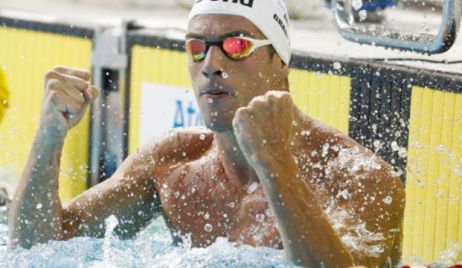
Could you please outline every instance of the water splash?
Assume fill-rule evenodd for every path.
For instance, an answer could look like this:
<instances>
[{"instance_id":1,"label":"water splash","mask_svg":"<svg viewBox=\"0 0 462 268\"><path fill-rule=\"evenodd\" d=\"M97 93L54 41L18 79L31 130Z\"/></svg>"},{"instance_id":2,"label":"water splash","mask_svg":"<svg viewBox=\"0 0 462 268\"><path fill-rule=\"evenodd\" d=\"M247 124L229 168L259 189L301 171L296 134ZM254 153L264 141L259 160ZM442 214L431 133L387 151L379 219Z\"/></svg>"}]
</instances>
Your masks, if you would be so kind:
<instances>
[{"instance_id":1,"label":"water splash","mask_svg":"<svg viewBox=\"0 0 462 268\"><path fill-rule=\"evenodd\" d=\"M363 5L363 4L362 0L353 0L351 6L352 4L352 7L356 10L360 10Z\"/></svg>"},{"instance_id":2,"label":"water splash","mask_svg":"<svg viewBox=\"0 0 462 268\"><path fill-rule=\"evenodd\" d=\"M250 194L255 192L258 188L258 183L256 182L254 182L248 187L247 192L248 193Z\"/></svg>"},{"instance_id":3,"label":"water splash","mask_svg":"<svg viewBox=\"0 0 462 268\"><path fill-rule=\"evenodd\" d=\"M455 244L447 250L440 254L438 261L434 266L437 267L448 267L452 265L457 263L461 264L462 262L462 244Z\"/></svg>"},{"instance_id":4,"label":"water splash","mask_svg":"<svg viewBox=\"0 0 462 268\"><path fill-rule=\"evenodd\" d=\"M333 64L333 68L336 70L340 70L342 67L341 63L339 62L334 62Z\"/></svg>"},{"instance_id":5,"label":"water splash","mask_svg":"<svg viewBox=\"0 0 462 268\"><path fill-rule=\"evenodd\" d=\"M47 244L34 246L31 250L18 249L12 252L7 252L6 247L0 245L0 268L47 267L55 268L62 267L76 268L87 267L122 267L157 267L161 268L184 267L188 268L205 267L274 267L278 268L295 267L285 260L283 251L264 247L256 248L250 246L233 244L224 238L218 238L215 243L206 248L192 248L188 242L187 236L183 237L183 246L173 246L170 234L164 222L161 218L154 221L133 240L120 240L114 236L113 231L116 226L116 219L111 218L106 221L106 236L102 239L85 237L72 239L68 241L52 241ZM6 225L0 223L0 237L6 239Z\"/></svg>"},{"instance_id":6,"label":"water splash","mask_svg":"<svg viewBox=\"0 0 462 268\"><path fill-rule=\"evenodd\" d=\"M384 250L382 243L386 239L382 233L375 233L368 230L366 223L357 218L354 213L346 209L341 208L336 205L336 201L332 199L324 210L325 214L335 230L338 234L342 234L341 240L346 247L351 251L371 257L378 257Z\"/></svg>"},{"instance_id":7,"label":"water splash","mask_svg":"<svg viewBox=\"0 0 462 268\"><path fill-rule=\"evenodd\" d=\"M114 235L113 234L114 229L119 225L119 222L116 216L112 215L106 219L105 222L106 228L103 246L103 260L109 260L111 257L111 241L115 239Z\"/></svg>"},{"instance_id":8,"label":"water splash","mask_svg":"<svg viewBox=\"0 0 462 268\"><path fill-rule=\"evenodd\" d=\"M339 167L344 171L353 176L357 176L359 171L370 171L382 169L380 165L376 156L368 154L364 152L360 152L359 148L353 147L355 148L344 148L339 150L338 158L329 161L326 171L327 175Z\"/></svg>"},{"instance_id":9,"label":"water splash","mask_svg":"<svg viewBox=\"0 0 462 268\"><path fill-rule=\"evenodd\" d=\"M212 232L213 228L214 227L210 224L208 223L204 225L204 230L207 232Z\"/></svg>"},{"instance_id":10,"label":"water splash","mask_svg":"<svg viewBox=\"0 0 462 268\"><path fill-rule=\"evenodd\" d=\"M386 196L383 200L384 203L388 205L390 205L393 201L392 197L390 196Z\"/></svg>"}]
</instances>

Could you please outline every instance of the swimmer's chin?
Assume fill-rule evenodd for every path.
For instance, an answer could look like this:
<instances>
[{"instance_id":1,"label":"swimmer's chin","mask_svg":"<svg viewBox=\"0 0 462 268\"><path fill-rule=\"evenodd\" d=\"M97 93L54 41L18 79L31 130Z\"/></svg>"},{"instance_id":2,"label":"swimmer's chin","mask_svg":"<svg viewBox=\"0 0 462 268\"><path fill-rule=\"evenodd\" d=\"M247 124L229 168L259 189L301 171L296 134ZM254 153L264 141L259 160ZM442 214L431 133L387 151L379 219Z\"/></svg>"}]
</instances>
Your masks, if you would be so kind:
<instances>
[{"instance_id":1,"label":"swimmer's chin","mask_svg":"<svg viewBox=\"0 0 462 268\"><path fill-rule=\"evenodd\" d=\"M205 122L205 127L214 132L221 133L223 133L228 132L233 130L232 126L223 123L217 122Z\"/></svg>"}]
</instances>

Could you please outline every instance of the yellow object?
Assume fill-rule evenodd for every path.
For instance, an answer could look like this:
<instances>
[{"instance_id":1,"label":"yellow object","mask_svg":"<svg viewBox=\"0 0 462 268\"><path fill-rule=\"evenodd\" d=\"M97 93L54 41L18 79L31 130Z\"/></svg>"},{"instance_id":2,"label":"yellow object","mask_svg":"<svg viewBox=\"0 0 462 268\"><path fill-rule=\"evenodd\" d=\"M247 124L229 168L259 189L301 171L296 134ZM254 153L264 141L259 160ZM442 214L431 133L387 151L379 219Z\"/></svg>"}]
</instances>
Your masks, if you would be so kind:
<instances>
[{"instance_id":1,"label":"yellow object","mask_svg":"<svg viewBox=\"0 0 462 268\"><path fill-rule=\"evenodd\" d=\"M348 135L349 125L351 86L351 78L344 76L340 76L323 73L319 73L295 69L291 69L289 77L290 88L295 104L307 114L313 118L331 126Z\"/></svg>"},{"instance_id":2,"label":"yellow object","mask_svg":"<svg viewBox=\"0 0 462 268\"><path fill-rule=\"evenodd\" d=\"M0 65L7 74L10 88L10 97L8 114L0 125L0 147L2 151L0 155L0 166L13 169L19 178L27 160L40 117L40 105L44 87L44 76L47 71L57 65L67 65L87 69L91 69L91 61L92 43L89 39L4 27L0 27ZM89 134L89 118L88 113L80 124L69 133L64 149L61 163L60 186L60 196L66 201L86 189L87 183L88 150Z\"/></svg>"},{"instance_id":3,"label":"yellow object","mask_svg":"<svg viewBox=\"0 0 462 268\"><path fill-rule=\"evenodd\" d=\"M8 106L9 95L8 86L6 78L6 76L3 72L1 68L0 69L0 121L1 123L2 119L4 116L5 111Z\"/></svg>"},{"instance_id":4,"label":"yellow object","mask_svg":"<svg viewBox=\"0 0 462 268\"><path fill-rule=\"evenodd\" d=\"M405 263L412 263L415 256L426 263L430 263L439 259L441 254L458 244L462 244L462 201L461 197L462 189L462 94L450 93L444 91L414 87L412 93L408 156L407 181L407 195L404 228L403 257Z\"/></svg>"},{"instance_id":5,"label":"yellow object","mask_svg":"<svg viewBox=\"0 0 462 268\"><path fill-rule=\"evenodd\" d=\"M187 68L188 61L185 53L182 52L135 45L132 50L132 60L130 92L130 96L129 153L133 153L139 147L140 125L140 118L141 88L143 82L186 88L192 88L192 86ZM314 118L326 123L348 134L350 93L351 89L351 79L348 77L316 73L300 70L292 69L289 76L291 92L294 98L296 105L302 109L308 114Z\"/></svg>"}]
</instances>

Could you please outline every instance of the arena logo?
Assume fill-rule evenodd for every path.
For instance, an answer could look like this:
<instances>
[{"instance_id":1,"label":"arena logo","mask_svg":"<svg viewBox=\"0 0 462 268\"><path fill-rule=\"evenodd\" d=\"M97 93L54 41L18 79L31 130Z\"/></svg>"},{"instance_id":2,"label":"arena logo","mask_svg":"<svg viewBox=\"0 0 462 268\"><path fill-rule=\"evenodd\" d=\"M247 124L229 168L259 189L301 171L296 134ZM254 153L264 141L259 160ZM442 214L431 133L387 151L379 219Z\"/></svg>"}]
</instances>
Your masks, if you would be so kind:
<instances>
[{"instance_id":1,"label":"arena logo","mask_svg":"<svg viewBox=\"0 0 462 268\"><path fill-rule=\"evenodd\" d=\"M207 0L210 1L215 2L219 1L224 2L229 2L237 4L242 4L240 5L246 6L252 8L253 6L254 0ZM196 3L199 3L205 1L203 0L197 0Z\"/></svg>"},{"instance_id":2,"label":"arena logo","mask_svg":"<svg viewBox=\"0 0 462 268\"><path fill-rule=\"evenodd\" d=\"M192 102L189 102L189 105L185 106L185 101L177 98L176 103L176 107L174 115L173 124L173 128L180 128L200 126L204 125L203 119L199 111Z\"/></svg>"}]
</instances>

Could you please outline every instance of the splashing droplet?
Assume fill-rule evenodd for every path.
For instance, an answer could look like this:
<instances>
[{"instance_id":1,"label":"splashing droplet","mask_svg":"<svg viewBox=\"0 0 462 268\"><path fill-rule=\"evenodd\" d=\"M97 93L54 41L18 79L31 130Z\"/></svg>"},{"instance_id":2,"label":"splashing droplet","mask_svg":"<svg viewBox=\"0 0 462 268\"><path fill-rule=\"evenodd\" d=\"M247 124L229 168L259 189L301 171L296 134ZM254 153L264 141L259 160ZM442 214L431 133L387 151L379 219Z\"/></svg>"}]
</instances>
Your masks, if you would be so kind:
<instances>
[{"instance_id":1,"label":"splashing droplet","mask_svg":"<svg viewBox=\"0 0 462 268\"><path fill-rule=\"evenodd\" d=\"M396 141L393 141L391 144L391 149L395 152L399 151L400 147Z\"/></svg>"},{"instance_id":2,"label":"splashing droplet","mask_svg":"<svg viewBox=\"0 0 462 268\"><path fill-rule=\"evenodd\" d=\"M385 204L390 205L392 202L393 201L391 196L386 196L383 200L383 201Z\"/></svg>"},{"instance_id":3,"label":"splashing droplet","mask_svg":"<svg viewBox=\"0 0 462 268\"><path fill-rule=\"evenodd\" d=\"M365 21L367 18L367 11L365 10L360 10L358 13L360 21Z\"/></svg>"},{"instance_id":4,"label":"splashing droplet","mask_svg":"<svg viewBox=\"0 0 462 268\"><path fill-rule=\"evenodd\" d=\"M253 182L248 188L247 191L249 194L254 192L256 191L258 187L258 183L257 182Z\"/></svg>"},{"instance_id":5,"label":"splashing droplet","mask_svg":"<svg viewBox=\"0 0 462 268\"><path fill-rule=\"evenodd\" d=\"M204 225L204 230L207 232L212 232L213 228L213 226L212 225L207 223L207 224Z\"/></svg>"},{"instance_id":6,"label":"splashing droplet","mask_svg":"<svg viewBox=\"0 0 462 268\"><path fill-rule=\"evenodd\" d=\"M437 145L437 151L441 153L445 151L445 149L443 145L439 145L438 147Z\"/></svg>"},{"instance_id":7,"label":"splashing droplet","mask_svg":"<svg viewBox=\"0 0 462 268\"><path fill-rule=\"evenodd\" d=\"M356 10L362 9L361 8L363 5L363 1L361 0L353 0L351 6L352 4L352 7Z\"/></svg>"},{"instance_id":8,"label":"splashing droplet","mask_svg":"<svg viewBox=\"0 0 462 268\"><path fill-rule=\"evenodd\" d=\"M265 215L263 214L257 214L256 217L257 222L262 223L264 221L265 217Z\"/></svg>"},{"instance_id":9,"label":"splashing droplet","mask_svg":"<svg viewBox=\"0 0 462 268\"><path fill-rule=\"evenodd\" d=\"M333 64L333 68L336 70L340 70L342 67L341 63L339 62L334 62Z\"/></svg>"},{"instance_id":10,"label":"splashing droplet","mask_svg":"<svg viewBox=\"0 0 462 268\"><path fill-rule=\"evenodd\" d=\"M303 132L302 130L300 134L303 136L308 136L312 133L308 130L303 130Z\"/></svg>"}]
</instances>

